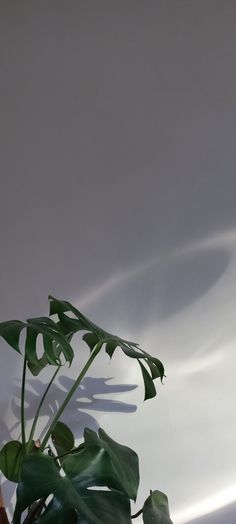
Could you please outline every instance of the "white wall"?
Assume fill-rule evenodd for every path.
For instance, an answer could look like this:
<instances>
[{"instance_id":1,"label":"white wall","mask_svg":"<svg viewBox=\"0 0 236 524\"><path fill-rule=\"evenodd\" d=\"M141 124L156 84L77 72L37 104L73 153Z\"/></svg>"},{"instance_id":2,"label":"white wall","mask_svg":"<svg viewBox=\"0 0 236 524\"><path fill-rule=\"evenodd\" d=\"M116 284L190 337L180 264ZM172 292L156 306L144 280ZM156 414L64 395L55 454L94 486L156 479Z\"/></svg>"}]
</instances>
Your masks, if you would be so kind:
<instances>
[{"instance_id":1,"label":"white wall","mask_svg":"<svg viewBox=\"0 0 236 524\"><path fill-rule=\"evenodd\" d=\"M228 523L235 510L225 507L235 500L235 429L234 417L235 371L235 272L236 262L235 87L236 6L234 0L124 1L79 2L58 0L54 2L3 2L0 22L1 76L1 179L0 212L1 216L0 309L1 320L39 315L47 313L47 296L49 292L72 301L110 330L132 337L163 360L166 366L167 379L157 398L149 403L142 404L142 388L113 394L114 398L132 405L109 406L121 412L89 412L113 437L130 445L139 452L143 477L140 504L150 488L160 488L168 494L175 524L183 524L201 516L199 524L211 524L207 514L224 506ZM11 391L15 396L20 359L2 344L0 375L1 413L3 436L14 423L12 408L8 401ZM115 377L112 383L136 384L140 381L135 365L129 367L118 358L108 368L105 360L92 372L97 377Z\"/></svg>"}]
</instances>

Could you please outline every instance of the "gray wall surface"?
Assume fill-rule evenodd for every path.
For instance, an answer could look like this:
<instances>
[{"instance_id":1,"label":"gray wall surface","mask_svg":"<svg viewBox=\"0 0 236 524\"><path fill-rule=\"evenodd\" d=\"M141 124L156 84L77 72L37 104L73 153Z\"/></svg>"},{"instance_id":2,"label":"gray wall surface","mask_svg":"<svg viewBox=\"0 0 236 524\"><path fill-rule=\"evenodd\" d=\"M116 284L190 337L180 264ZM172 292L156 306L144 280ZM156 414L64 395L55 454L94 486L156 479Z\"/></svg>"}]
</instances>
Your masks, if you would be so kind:
<instances>
[{"instance_id":1,"label":"gray wall surface","mask_svg":"<svg viewBox=\"0 0 236 524\"><path fill-rule=\"evenodd\" d=\"M117 439L136 449L140 456L142 483L137 509L150 489L160 489L168 493L174 524L203 524L218 523L216 510L220 511L220 522L231 523L235 514L236 473L234 397L235 393L236 205L236 146L236 3L232 0L82 1L22 2L2 0L0 21L1 163L0 222L1 245L0 268L0 319L5 320L46 314L48 293L71 301L107 329L136 340L165 362L167 378L164 387L158 386L158 397L145 405L137 367L117 358L108 368L105 356L92 372L87 386L99 400L80 421L94 427L99 423ZM0 412L2 437L16 434L18 383L21 360L1 342L0 393ZM71 370L53 393L57 400L73 375ZM35 387L35 401L42 385L39 380Z\"/></svg>"}]
</instances>

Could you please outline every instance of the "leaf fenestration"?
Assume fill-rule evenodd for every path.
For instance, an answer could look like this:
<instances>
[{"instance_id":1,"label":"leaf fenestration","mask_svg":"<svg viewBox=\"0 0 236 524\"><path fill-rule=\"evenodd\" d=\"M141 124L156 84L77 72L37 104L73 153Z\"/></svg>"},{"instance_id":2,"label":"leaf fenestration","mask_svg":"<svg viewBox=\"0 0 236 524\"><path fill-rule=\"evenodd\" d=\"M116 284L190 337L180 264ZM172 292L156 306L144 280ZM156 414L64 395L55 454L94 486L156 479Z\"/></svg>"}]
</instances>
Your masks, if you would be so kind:
<instances>
[{"instance_id":1,"label":"leaf fenestration","mask_svg":"<svg viewBox=\"0 0 236 524\"><path fill-rule=\"evenodd\" d=\"M42 515L36 520L36 524L63 524L68 521L69 515L77 515L77 524L131 524L131 515L128 491L134 497L136 490L135 472L138 468L136 455L132 450L113 441L103 430L99 430L99 436L88 428L85 432L85 442L61 460L65 476L61 476L54 459L50 456L44 454L39 451L35 454L27 455L23 460L19 485L17 491L17 501L12 524L20 524L22 512L36 501L52 494L53 498ZM108 486L108 491L92 489L98 486Z\"/></svg>"},{"instance_id":2,"label":"leaf fenestration","mask_svg":"<svg viewBox=\"0 0 236 524\"><path fill-rule=\"evenodd\" d=\"M50 305L50 315L58 315L60 327L68 335L70 332L71 337L78 331L82 329L86 332L83 336L84 341L87 343L92 352L98 342L104 344L106 353L112 358L115 350L118 346L128 358L129 357L138 360L141 368L145 391L145 400L154 397L156 394L156 389L153 381L158 377L162 382L164 375L164 367L160 360L141 349L138 344L121 338L110 333L104 330L89 320L77 309L73 305L66 301L61 301L49 295ZM151 375L150 375L140 360L143 360L150 369ZM73 314L74 318L69 317L67 314Z\"/></svg>"},{"instance_id":3,"label":"leaf fenestration","mask_svg":"<svg viewBox=\"0 0 236 524\"><path fill-rule=\"evenodd\" d=\"M63 355L66 362L70 365L74 357L74 353L69 341L60 328L51 318L44 317L28 319L25 323L17 320L0 323L0 334L13 349L20 353L19 342L20 332L26 327L26 333L25 346L24 350L28 367L33 374L36 375L40 372L42 368L49 364L57 365L62 364L61 355ZM37 352L37 343L38 335L42 335L43 339L43 348L44 352L42 357L38 359Z\"/></svg>"}]
</instances>

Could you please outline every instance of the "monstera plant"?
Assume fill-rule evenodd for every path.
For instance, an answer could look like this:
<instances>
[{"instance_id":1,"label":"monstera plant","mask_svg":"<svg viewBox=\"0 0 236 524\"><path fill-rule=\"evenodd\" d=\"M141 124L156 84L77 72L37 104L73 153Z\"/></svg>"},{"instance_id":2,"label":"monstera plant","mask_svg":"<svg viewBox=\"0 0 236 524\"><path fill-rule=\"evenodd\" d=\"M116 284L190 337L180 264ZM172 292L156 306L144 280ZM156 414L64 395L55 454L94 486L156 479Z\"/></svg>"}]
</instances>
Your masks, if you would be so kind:
<instances>
[{"instance_id":1,"label":"monstera plant","mask_svg":"<svg viewBox=\"0 0 236 524\"><path fill-rule=\"evenodd\" d=\"M171 524L167 497L160 491L151 491L142 509L132 515L130 502L136 500L139 483L139 473L138 458L135 452L129 448L116 442L101 428L96 432L88 428L84 428L84 441L77 446L71 429L61 419L64 411L84 378L92 363L103 349L111 359L116 349L120 347L125 357L137 360L143 379L146 400L156 395L154 380L164 378L164 369L161 361L141 349L139 345L108 333L93 323L67 301L61 301L49 295L50 307L49 317L31 318L25 321L13 320L0 323L0 336L17 352L23 356L23 369L21 387L21 406L20 410L21 440L15 440L5 443L0 452L0 470L9 481L16 483L16 500L12 522L18 524L131 524L133 520L142 514L144 524ZM64 364L72 365L74 356L72 341L74 335L80 331L89 349L89 357L56 413L52 418L40 442L36 431L42 406L46 401L49 390ZM39 402L29 434L26 436L25 411L25 394L27 372L35 377L48 365L53 367L52 377ZM38 357L38 338L41 334L43 353ZM8 522L5 510L1 507L2 522ZM24 343L20 342L20 334L25 329Z\"/></svg>"}]
</instances>

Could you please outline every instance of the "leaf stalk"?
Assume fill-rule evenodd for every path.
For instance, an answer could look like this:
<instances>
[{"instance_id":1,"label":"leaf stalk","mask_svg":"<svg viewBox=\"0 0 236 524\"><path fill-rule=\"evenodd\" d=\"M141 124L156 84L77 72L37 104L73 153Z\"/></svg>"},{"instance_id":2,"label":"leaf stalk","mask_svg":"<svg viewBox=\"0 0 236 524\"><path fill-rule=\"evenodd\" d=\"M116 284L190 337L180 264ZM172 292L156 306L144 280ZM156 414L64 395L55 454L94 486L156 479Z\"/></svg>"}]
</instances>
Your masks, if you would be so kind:
<instances>
[{"instance_id":1,"label":"leaf stalk","mask_svg":"<svg viewBox=\"0 0 236 524\"><path fill-rule=\"evenodd\" d=\"M64 400L48 429L47 433L42 441L41 450L44 450L47 443L55 426L71 399L84 377L92 363L98 354L103 344L103 341L99 341L96 345L89 358L85 365L81 371L78 377L69 391Z\"/></svg>"},{"instance_id":2,"label":"leaf stalk","mask_svg":"<svg viewBox=\"0 0 236 524\"><path fill-rule=\"evenodd\" d=\"M24 447L26 442L25 431L25 414L24 410L25 398L25 392L26 372L26 368L27 362L26 357L25 355L24 359L22 377L21 396L21 429L22 443Z\"/></svg>"}]
</instances>

